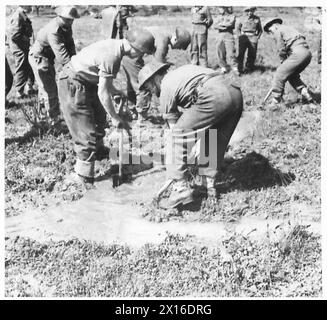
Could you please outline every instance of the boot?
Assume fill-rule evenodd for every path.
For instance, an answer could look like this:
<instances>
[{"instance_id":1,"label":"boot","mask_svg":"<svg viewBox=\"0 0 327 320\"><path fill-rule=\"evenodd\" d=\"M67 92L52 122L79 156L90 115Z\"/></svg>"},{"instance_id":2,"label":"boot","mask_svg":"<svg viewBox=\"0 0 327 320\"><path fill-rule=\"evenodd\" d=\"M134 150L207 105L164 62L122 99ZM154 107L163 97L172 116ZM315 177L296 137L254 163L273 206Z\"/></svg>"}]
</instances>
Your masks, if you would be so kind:
<instances>
[{"instance_id":1,"label":"boot","mask_svg":"<svg viewBox=\"0 0 327 320\"><path fill-rule=\"evenodd\" d=\"M201 186L206 189L208 198L209 197L215 197L216 195L215 182L215 178L210 177L206 176L202 176L202 182Z\"/></svg>"},{"instance_id":2,"label":"boot","mask_svg":"<svg viewBox=\"0 0 327 320\"><path fill-rule=\"evenodd\" d=\"M182 179L175 182L170 197L169 197L167 206L170 208L175 208L179 206L180 205L185 205L194 201L193 196L193 191L190 187L190 186L186 180Z\"/></svg>"},{"instance_id":3,"label":"boot","mask_svg":"<svg viewBox=\"0 0 327 320\"><path fill-rule=\"evenodd\" d=\"M100 161L104 159L109 159L110 148L107 147L103 145L101 145L97 148L95 158L98 161Z\"/></svg>"},{"instance_id":4,"label":"boot","mask_svg":"<svg viewBox=\"0 0 327 320\"><path fill-rule=\"evenodd\" d=\"M84 177L80 175L75 172L73 172L67 176L63 182L62 189L64 191L65 191L71 187L73 186L77 187L81 187L82 189L89 190L93 188L94 186L94 178L86 177Z\"/></svg>"},{"instance_id":5,"label":"boot","mask_svg":"<svg viewBox=\"0 0 327 320\"><path fill-rule=\"evenodd\" d=\"M312 103L313 101L313 99L309 91L305 86L304 88L302 88L301 92L302 100L303 100L308 103Z\"/></svg>"}]
</instances>

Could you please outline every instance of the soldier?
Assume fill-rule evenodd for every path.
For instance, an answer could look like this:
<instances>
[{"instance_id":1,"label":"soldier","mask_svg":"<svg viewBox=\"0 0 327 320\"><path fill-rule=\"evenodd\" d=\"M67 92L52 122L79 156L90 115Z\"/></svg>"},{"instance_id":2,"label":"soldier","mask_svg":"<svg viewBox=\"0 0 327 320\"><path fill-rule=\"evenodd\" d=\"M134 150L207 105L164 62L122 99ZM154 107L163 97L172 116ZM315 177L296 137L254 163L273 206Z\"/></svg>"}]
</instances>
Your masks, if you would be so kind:
<instances>
[{"instance_id":1,"label":"soldier","mask_svg":"<svg viewBox=\"0 0 327 320\"><path fill-rule=\"evenodd\" d=\"M227 67L228 67L227 61L231 66L232 70L238 75L238 65L236 57L235 46L235 42L233 32L235 25L236 18L232 11L232 7L219 7L218 10L217 20L214 25L214 29L218 30L217 46L218 62L221 69L222 73L226 73L228 71Z\"/></svg>"},{"instance_id":2,"label":"soldier","mask_svg":"<svg viewBox=\"0 0 327 320\"><path fill-rule=\"evenodd\" d=\"M118 15L116 20L118 33L120 39L124 39L123 38L129 28L127 21L128 18L134 16L134 13L138 11L137 10L134 6L130 5L117 5L116 7L118 11Z\"/></svg>"},{"instance_id":3,"label":"soldier","mask_svg":"<svg viewBox=\"0 0 327 320\"><path fill-rule=\"evenodd\" d=\"M154 59L159 62L166 62L166 59L169 49L186 50L191 42L191 35L187 30L180 27L168 28L164 28L157 26L153 26L144 28L152 34L155 40L155 48ZM143 91L139 91L138 84L138 73L144 65L144 61L139 59L136 61L128 57L124 57L122 61L122 66L130 81L128 83L128 93L129 99L136 107L136 109L132 111L137 113L141 120L148 118L148 112L152 95Z\"/></svg>"},{"instance_id":4,"label":"soldier","mask_svg":"<svg viewBox=\"0 0 327 320\"><path fill-rule=\"evenodd\" d=\"M28 60L28 56L30 47L30 39L33 34L32 24L30 20L27 15L26 11L19 5L13 14L10 20L10 24L8 37L10 49L14 57L15 63L15 71L14 78L15 76L16 97L21 98L25 96L24 90L26 85L26 93L30 94L34 92L33 86L34 84L34 75Z\"/></svg>"},{"instance_id":5,"label":"soldier","mask_svg":"<svg viewBox=\"0 0 327 320\"><path fill-rule=\"evenodd\" d=\"M191 49L191 63L195 65L199 65L207 67L208 63L207 58L207 44L208 30L213 22L209 8L205 6L194 6L191 11L192 13L192 22L193 28L192 32Z\"/></svg>"},{"instance_id":6,"label":"soldier","mask_svg":"<svg viewBox=\"0 0 327 320\"><path fill-rule=\"evenodd\" d=\"M53 123L58 122L60 113L59 104L58 93L56 81L56 74L54 62L56 60L62 67L69 62L72 56L76 54L75 46L72 34L72 26L74 19L79 18L78 10L73 6L61 6L56 9L57 16L39 31L37 35L36 40L31 50L29 60L34 72L39 88L39 98L40 110L44 112L43 108Z\"/></svg>"},{"instance_id":7,"label":"soldier","mask_svg":"<svg viewBox=\"0 0 327 320\"><path fill-rule=\"evenodd\" d=\"M305 38L302 34L292 27L288 26L282 24L282 19L278 18L269 18L264 25L264 31L270 34L272 34L276 41L278 53L280 58L281 64L277 69L275 73L272 85L272 93L273 97L272 104L275 105L279 104L282 100L286 81L288 81L296 91L300 93L303 99L308 102L312 102L314 100L306 86L302 81L299 74L309 65L312 55L309 49L309 47Z\"/></svg>"},{"instance_id":8,"label":"soldier","mask_svg":"<svg viewBox=\"0 0 327 320\"><path fill-rule=\"evenodd\" d=\"M193 192L187 181L186 170L190 163L191 149L199 140L200 148L200 158L198 163L201 168L202 181L207 190L209 196L216 196L215 181L222 164L227 146L242 113L243 105L242 93L238 85L232 81L227 81L211 69L192 65L185 65L167 73L168 65L154 61L147 65L139 72L139 87L152 92L160 97L160 109L172 130L172 145L170 150L174 150L174 157L167 160L167 178L174 183L167 207L173 208L193 201ZM209 161L204 161L201 157L206 149L209 154ZM210 139L204 139L210 128L215 134Z\"/></svg>"},{"instance_id":9,"label":"soldier","mask_svg":"<svg viewBox=\"0 0 327 320\"><path fill-rule=\"evenodd\" d=\"M10 103L9 102L7 99L7 96L10 91L12 87L13 80L13 76L11 71L6 55L5 58L5 107L8 107Z\"/></svg>"},{"instance_id":10,"label":"soldier","mask_svg":"<svg viewBox=\"0 0 327 320\"><path fill-rule=\"evenodd\" d=\"M239 20L236 26L236 34L238 35L239 47L238 57L239 67L239 71L243 73L245 51L247 51L247 60L245 64L245 72L249 72L253 70L257 52L258 41L262 33L262 28L260 18L254 14L256 7L247 7L243 10L246 12L247 16Z\"/></svg>"},{"instance_id":11,"label":"soldier","mask_svg":"<svg viewBox=\"0 0 327 320\"><path fill-rule=\"evenodd\" d=\"M113 80L119 70L122 57L126 54L132 58L144 55L145 53L150 54L154 52L154 38L148 31L142 29L138 30L131 30L127 32L126 39L119 40L113 39L108 39L96 42L84 48L74 56L72 57L71 62L66 64L59 76L58 84L61 110L74 142L74 148L76 155L75 176L76 180L86 186L90 186L94 181L94 168L95 160L100 160L109 156L109 149L104 147L103 138L105 136L106 112L110 115L114 124L128 130L128 124L124 122L116 112L114 108L111 95L113 95L116 90L113 85Z\"/></svg>"}]
</instances>

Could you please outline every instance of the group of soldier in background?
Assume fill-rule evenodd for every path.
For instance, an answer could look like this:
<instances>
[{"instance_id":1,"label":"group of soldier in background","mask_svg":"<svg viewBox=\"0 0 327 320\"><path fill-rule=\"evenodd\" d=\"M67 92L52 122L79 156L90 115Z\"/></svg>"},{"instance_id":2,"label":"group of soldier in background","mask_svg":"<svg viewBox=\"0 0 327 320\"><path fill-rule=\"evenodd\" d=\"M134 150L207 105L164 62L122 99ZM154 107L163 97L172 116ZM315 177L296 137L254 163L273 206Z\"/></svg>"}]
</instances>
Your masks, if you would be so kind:
<instances>
[{"instance_id":1,"label":"group of soldier in background","mask_svg":"<svg viewBox=\"0 0 327 320\"><path fill-rule=\"evenodd\" d=\"M216 21L213 25L213 19L208 7L202 6L194 6L192 9L192 23L193 27L192 34L191 57L191 63L197 65L208 66L207 51L207 47L208 29L212 26L218 33L217 48L218 64L224 74L230 68L238 74L251 71L253 70L257 52L257 47L258 41L262 33L262 28L260 18L254 14L256 7L245 7L243 16L237 19L231 6L222 6L218 7L218 13L216 17ZM247 51L247 60L244 67L244 58Z\"/></svg>"},{"instance_id":2,"label":"group of soldier in background","mask_svg":"<svg viewBox=\"0 0 327 320\"><path fill-rule=\"evenodd\" d=\"M30 38L34 36L31 22L22 8L18 7L11 18L10 32L8 36L9 44L15 60L15 82L17 98L21 98L31 93L36 79L40 109L53 125L62 120L62 115L73 139L76 156L75 172L77 180L85 184L94 184L95 161L109 157L110 150L104 145L106 115L110 116L113 125L129 132L130 126L115 109L116 97L120 102L123 94L115 86L113 81L119 71L124 72L127 80L126 99L130 101L137 116L147 118L151 100L153 94L160 98L160 111L173 133L172 143L175 148L175 159L167 168L167 180L174 184L168 207L175 207L193 201L193 191L187 181L187 161L185 145L199 143L206 150L208 141L201 134L211 129L217 132L214 159L203 165L202 181L209 194L214 193L216 180L230 139L242 114L243 102L241 90L238 82L224 80L224 75L230 67L237 76L244 71L253 71L258 41L264 30L276 39L278 52L281 62L274 75L271 91L273 105L281 104L286 80L308 102L314 101L307 87L300 78L300 74L311 61L311 53L304 36L292 27L284 25L281 18L270 18L261 26L260 18L254 15L255 7L244 8L245 16L237 20L230 7L220 7L215 25L208 7L195 5L192 9L192 32L182 27L166 28L158 27L128 28L127 18L133 14L131 8L113 7L104 10L102 19L110 18L111 27L106 39L95 42L76 53L72 30L73 21L80 16L75 6L61 6L56 9L57 16L39 30L30 49ZM218 34L217 49L219 67L217 72L207 66L207 45L208 29L213 25ZM165 60L170 49L186 50L191 45L191 64L170 71L171 64ZM9 67L6 61L6 94L10 84ZM152 60L145 64L144 55L153 55ZM56 77L55 60L62 69ZM247 60L243 71L244 56L247 50Z\"/></svg>"}]
</instances>

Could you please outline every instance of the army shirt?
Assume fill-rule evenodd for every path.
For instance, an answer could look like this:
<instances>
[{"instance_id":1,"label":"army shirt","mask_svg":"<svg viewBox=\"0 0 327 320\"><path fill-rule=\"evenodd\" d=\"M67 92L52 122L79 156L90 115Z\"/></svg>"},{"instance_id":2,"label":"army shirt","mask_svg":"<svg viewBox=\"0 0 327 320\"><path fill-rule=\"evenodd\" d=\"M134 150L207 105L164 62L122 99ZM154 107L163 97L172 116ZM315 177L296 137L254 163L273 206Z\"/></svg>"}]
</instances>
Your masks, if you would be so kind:
<instances>
[{"instance_id":1,"label":"army shirt","mask_svg":"<svg viewBox=\"0 0 327 320\"><path fill-rule=\"evenodd\" d=\"M260 19L258 16L254 15L251 17L241 17L237 23L236 28L238 34L244 34L256 36L260 36L262 32L262 28Z\"/></svg>"},{"instance_id":2,"label":"army shirt","mask_svg":"<svg viewBox=\"0 0 327 320\"><path fill-rule=\"evenodd\" d=\"M150 32L153 36L155 40L155 46L156 50L154 54L155 59L160 62L165 62L169 49L171 37L174 32L174 28L164 28L160 26L152 26L150 27L145 27L146 30L150 31Z\"/></svg>"},{"instance_id":3,"label":"army shirt","mask_svg":"<svg viewBox=\"0 0 327 320\"><path fill-rule=\"evenodd\" d=\"M14 42L18 44L18 45L22 43L28 43L29 46L30 38L33 34L32 24L30 20L27 16L26 12L23 8L19 7L16 10L13 14L10 20L10 23L8 35L9 40Z\"/></svg>"},{"instance_id":4,"label":"army shirt","mask_svg":"<svg viewBox=\"0 0 327 320\"><path fill-rule=\"evenodd\" d=\"M69 62L72 56L76 54L75 44L73 39L71 26L68 28L61 26L58 17L52 19L49 23L38 32L35 45L33 47L33 53L38 54L47 58L51 60L56 59L60 64L64 65Z\"/></svg>"},{"instance_id":5,"label":"army shirt","mask_svg":"<svg viewBox=\"0 0 327 320\"><path fill-rule=\"evenodd\" d=\"M73 56L71 60L71 64L75 72L76 72L87 82L93 84L98 84L99 80L99 77L111 78L115 78L120 68L121 60L124 54L124 45L125 39L122 40L118 39L106 39L94 43L82 49L77 55Z\"/></svg>"},{"instance_id":6,"label":"army shirt","mask_svg":"<svg viewBox=\"0 0 327 320\"><path fill-rule=\"evenodd\" d=\"M223 13L225 14L219 14L217 15L217 19L214 25L214 29L216 29L220 31L225 31L232 32L235 27L236 16L233 14Z\"/></svg>"},{"instance_id":7,"label":"army shirt","mask_svg":"<svg viewBox=\"0 0 327 320\"><path fill-rule=\"evenodd\" d=\"M163 113L178 113L178 108L188 108L192 105L195 89L200 81L208 74L213 72L213 70L208 68L198 66L196 67L193 65L185 65L169 72L164 78L161 83L160 104L160 111Z\"/></svg>"}]
</instances>

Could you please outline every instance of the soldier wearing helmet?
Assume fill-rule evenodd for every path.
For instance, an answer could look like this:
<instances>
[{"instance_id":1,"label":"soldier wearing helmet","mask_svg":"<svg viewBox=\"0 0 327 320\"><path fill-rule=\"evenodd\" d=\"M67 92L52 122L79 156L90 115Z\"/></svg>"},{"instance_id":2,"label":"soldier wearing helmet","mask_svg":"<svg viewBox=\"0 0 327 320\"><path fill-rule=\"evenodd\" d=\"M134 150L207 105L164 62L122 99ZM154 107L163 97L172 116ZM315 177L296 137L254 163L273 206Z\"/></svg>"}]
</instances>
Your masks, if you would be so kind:
<instances>
[{"instance_id":1,"label":"soldier wearing helmet","mask_svg":"<svg viewBox=\"0 0 327 320\"><path fill-rule=\"evenodd\" d=\"M238 54L239 72L251 72L254 68L254 64L256 59L257 51L258 41L262 33L262 29L261 22L260 18L253 13L256 11L256 7L246 7L244 10L245 16L241 17L236 24L236 33L238 37ZM245 70L244 67L244 57L247 50L247 60L245 63Z\"/></svg>"},{"instance_id":2,"label":"soldier wearing helmet","mask_svg":"<svg viewBox=\"0 0 327 320\"><path fill-rule=\"evenodd\" d=\"M284 92L285 83L288 81L291 85L302 97L307 102L313 102L313 99L308 89L301 79L300 74L309 64L311 61L312 55L305 37L293 27L284 25L282 19L278 18L269 18L264 25L264 31L272 35L275 39L277 46L277 50L280 58L281 64L277 69L274 76L272 86L272 95L273 97L272 104L277 105L282 102L282 99Z\"/></svg>"},{"instance_id":3,"label":"soldier wearing helmet","mask_svg":"<svg viewBox=\"0 0 327 320\"><path fill-rule=\"evenodd\" d=\"M235 46L235 42L234 38L233 31L235 27L236 16L232 12L231 7L219 7L218 10L217 20L214 24L214 29L218 31L217 43L217 47L218 63L221 69L222 73L226 73L228 70L228 62L233 70L238 75L238 65L236 57Z\"/></svg>"},{"instance_id":4,"label":"soldier wearing helmet","mask_svg":"<svg viewBox=\"0 0 327 320\"><path fill-rule=\"evenodd\" d=\"M172 130L172 135L166 159L167 182L171 181L174 183L167 207L173 208L193 201L193 192L187 181L187 166L195 163L191 161L196 144L200 150L198 159L199 173L202 178L203 185L207 190L209 196L216 196L215 181L224 159L224 154L230 139L242 114L243 106L242 94L238 84L234 80L229 81L222 78L221 73L215 72L211 69L192 65L185 65L167 73L168 65L154 61L142 69L139 74L140 89L150 91L160 97L160 111ZM210 135L210 141L205 136ZM204 159L206 152L209 156ZM169 151L174 150L173 155Z\"/></svg>"},{"instance_id":5,"label":"soldier wearing helmet","mask_svg":"<svg viewBox=\"0 0 327 320\"><path fill-rule=\"evenodd\" d=\"M152 26L144 28L152 34L155 40L155 47L154 60L161 62L166 62L166 59L169 49L186 50L191 42L191 34L185 29L180 27L164 28L161 26ZM122 67L127 75L128 81L128 98L131 103L137 107L131 111L137 116L139 115L141 120L146 119L148 115L148 111L151 99L151 94L145 95L143 91L139 91L138 84L138 73L144 65L143 59L134 60L126 56L122 61Z\"/></svg>"},{"instance_id":6,"label":"soldier wearing helmet","mask_svg":"<svg viewBox=\"0 0 327 320\"><path fill-rule=\"evenodd\" d=\"M56 81L55 60L62 66L67 64L70 60L72 56L76 54L75 44L73 39L72 26L74 19L79 18L78 10L72 6L61 6L56 8L57 17L51 20L47 25L40 29L36 37L36 40L30 52L29 61L33 69L34 73L39 89L39 102L40 108L46 115L50 117L52 123L56 123L59 119L60 112L59 107L58 93Z\"/></svg>"},{"instance_id":7,"label":"soldier wearing helmet","mask_svg":"<svg viewBox=\"0 0 327 320\"><path fill-rule=\"evenodd\" d=\"M207 54L207 44L208 30L212 24L213 20L209 8L206 6L193 6L191 10L192 16L192 29L191 48L191 63L195 65L199 65L207 67L208 63Z\"/></svg>"},{"instance_id":8,"label":"soldier wearing helmet","mask_svg":"<svg viewBox=\"0 0 327 320\"><path fill-rule=\"evenodd\" d=\"M28 18L26 10L22 6L18 6L17 8L11 17L8 35L9 45L11 51L14 57L15 63L15 70L14 75L15 79L16 95L17 98L21 98L25 96L25 88L27 94L33 93L33 87L35 79L33 72L30 65L28 61L28 57L30 48L30 39L33 34L32 24L29 18Z\"/></svg>"},{"instance_id":9,"label":"soldier wearing helmet","mask_svg":"<svg viewBox=\"0 0 327 320\"><path fill-rule=\"evenodd\" d=\"M59 76L58 87L61 109L74 143L74 149L77 157L76 161L74 178L81 183L85 185L93 184L94 178L94 168L95 160L100 160L109 156L109 149L104 147L103 138L105 136L106 114L110 116L114 124L128 130L129 128L128 124L122 120L115 110L112 100L112 96L117 92L113 84L113 80L116 76L119 70L121 62L123 56L129 56L135 59L145 54L151 54L154 50L154 39L150 32L143 29L136 29L127 31L126 39L107 39L96 42L84 48L74 56L72 57L70 62L65 65Z\"/></svg>"}]
</instances>

